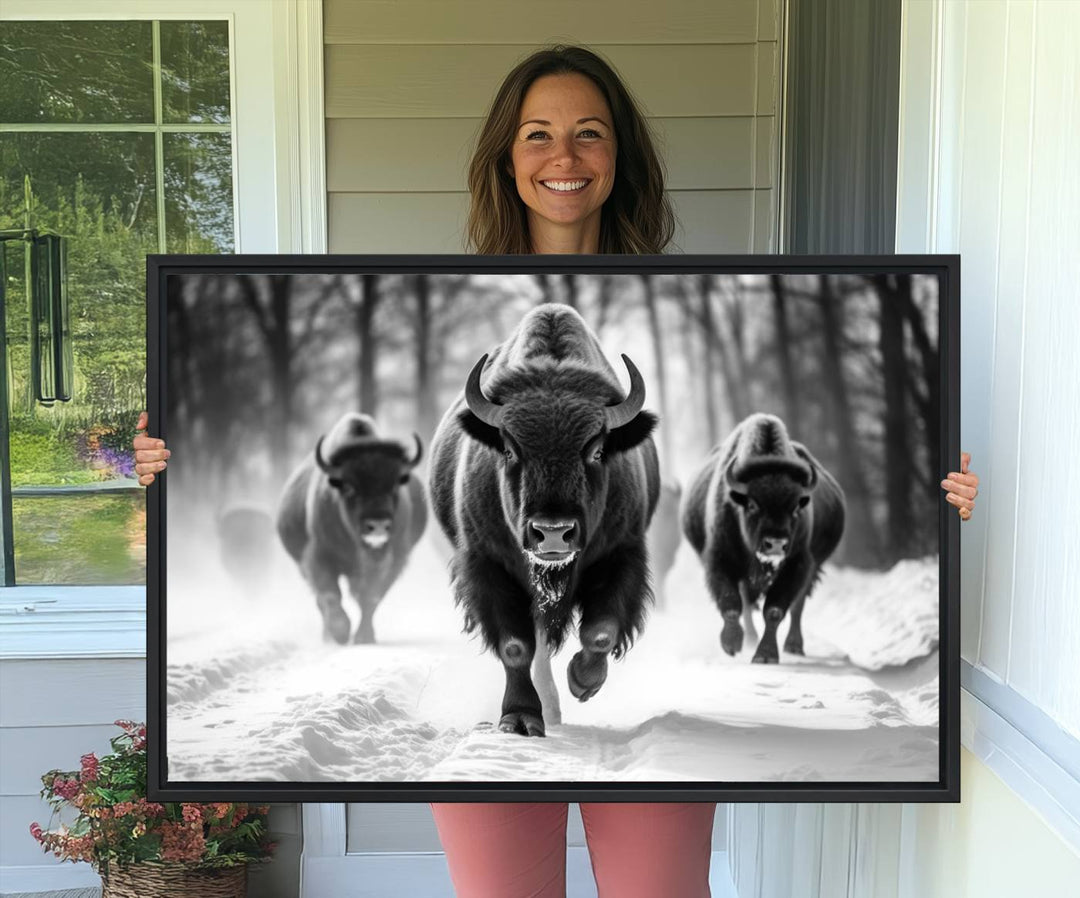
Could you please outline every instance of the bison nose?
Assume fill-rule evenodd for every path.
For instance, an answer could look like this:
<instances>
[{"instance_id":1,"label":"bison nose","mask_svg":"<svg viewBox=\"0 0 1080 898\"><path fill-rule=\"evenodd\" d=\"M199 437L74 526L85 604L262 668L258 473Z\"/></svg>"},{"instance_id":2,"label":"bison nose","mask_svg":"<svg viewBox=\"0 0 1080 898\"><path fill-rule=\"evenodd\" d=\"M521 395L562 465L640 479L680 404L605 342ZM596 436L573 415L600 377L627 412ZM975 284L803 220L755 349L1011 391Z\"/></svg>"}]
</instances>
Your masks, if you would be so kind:
<instances>
[{"instance_id":1,"label":"bison nose","mask_svg":"<svg viewBox=\"0 0 1080 898\"><path fill-rule=\"evenodd\" d=\"M548 553L567 554L578 549L580 529L576 520L572 518L539 515L529 518L528 535L532 550L538 553Z\"/></svg>"},{"instance_id":2,"label":"bison nose","mask_svg":"<svg viewBox=\"0 0 1080 898\"><path fill-rule=\"evenodd\" d=\"M784 538L763 537L762 542L762 553L769 555L780 555L787 553L788 544L788 540Z\"/></svg>"},{"instance_id":3,"label":"bison nose","mask_svg":"<svg viewBox=\"0 0 1080 898\"><path fill-rule=\"evenodd\" d=\"M367 518L361 521L361 537L365 543L374 548L378 548L388 542L390 534L391 518Z\"/></svg>"}]
</instances>

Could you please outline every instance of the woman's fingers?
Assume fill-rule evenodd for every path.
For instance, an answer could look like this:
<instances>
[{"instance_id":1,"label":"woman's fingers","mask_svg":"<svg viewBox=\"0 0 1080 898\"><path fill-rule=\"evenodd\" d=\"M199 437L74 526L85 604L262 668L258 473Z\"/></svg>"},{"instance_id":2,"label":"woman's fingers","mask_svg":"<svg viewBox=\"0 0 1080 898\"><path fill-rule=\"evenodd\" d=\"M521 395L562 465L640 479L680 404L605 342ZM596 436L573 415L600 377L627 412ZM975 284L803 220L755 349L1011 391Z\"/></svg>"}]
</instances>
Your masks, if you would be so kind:
<instances>
[{"instance_id":1,"label":"woman's fingers","mask_svg":"<svg viewBox=\"0 0 1080 898\"><path fill-rule=\"evenodd\" d=\"M974 505L974 501L978 494L979 477L969 472L970 458L970 453L962 452L961 457L961 472L950 472L945 479L941 481L941 486L946 492L946 500L957 507L961 519L965 521L970 519Z\"/></svg>"},{"instance_id":2,"label":"woman's fingers","mask_svg":"<svg viewBox=\"0 0 1080 898\"><path fill-rule=\"evenodd\" d=\"M143 411L139 415L136 426L137 433L133 440L135 466L134 470L138 477L138 482L146 487L155 481L155 475L166 468L171 452L167 449L163 440L151 437L145 434L149 421L147 412Z\"/></svg>"},{"instance_id":3,"label":"woman's fingers","mask_svg":"<svg viewBox=\"0 0 1080 898\"><path fill-rule=\"evenodd\" d=\"M955 475L950 474L949 478L942 481L940 486L948 492L955 494L968 499L974 499L978 494L977 484L978 482L977 478L972 479L963 475ZM955 477L964 477L964 480L956 479L952 479Z\"/></svg>"},{"instance_id":4,"label":"woman's fingers","mask_svg":"<svg viewBox=\"0 0 1080 898\"><path fill-rule=\"evenodd\" d=\"M971 499L963 497L955 493L950 492L945 497L947 501L959 508L965 508L972 511L974 507L974 501Z\"/></svg>"}]
</instances>

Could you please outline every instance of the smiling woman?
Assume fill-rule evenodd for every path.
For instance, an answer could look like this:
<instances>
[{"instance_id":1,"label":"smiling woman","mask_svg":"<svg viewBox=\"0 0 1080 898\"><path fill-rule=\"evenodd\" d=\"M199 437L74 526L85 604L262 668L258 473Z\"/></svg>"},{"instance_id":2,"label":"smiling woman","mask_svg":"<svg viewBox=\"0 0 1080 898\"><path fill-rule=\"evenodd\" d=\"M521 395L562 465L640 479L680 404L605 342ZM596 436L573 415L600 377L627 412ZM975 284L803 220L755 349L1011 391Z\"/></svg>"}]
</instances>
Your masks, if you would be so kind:
<instances>
[{"instance_id":1,"label":"smiling woman","mask_svg":"<svg viewBox=\"0 0 1080 898\"><path fill-rule=\"evenodd\" d=\"M520 114L523 120L511 148L511 170L519 194L526 207L533 252L584 252L584 245L598 244L603 205L612 192L617 148L609 107L598 87L585 76L574 74L544 76L533 83L525 97Z\"/></svg>"},{"instance_id":2,"label":"smiling woman","mask_svg":"<svg viewBox=\"0 0 1080 898\"><path fill-rule=\"evenodd\" d=\"M498 91L481 131L467 177L471 200L467 230L470 249L483 254L534 253L663 253L674 235L675 218L664 190L664 173L646 120L636 101L610 66L596 55L581 47L558 47L533 53L509 74Z\"/></svg>"}]
</instances>

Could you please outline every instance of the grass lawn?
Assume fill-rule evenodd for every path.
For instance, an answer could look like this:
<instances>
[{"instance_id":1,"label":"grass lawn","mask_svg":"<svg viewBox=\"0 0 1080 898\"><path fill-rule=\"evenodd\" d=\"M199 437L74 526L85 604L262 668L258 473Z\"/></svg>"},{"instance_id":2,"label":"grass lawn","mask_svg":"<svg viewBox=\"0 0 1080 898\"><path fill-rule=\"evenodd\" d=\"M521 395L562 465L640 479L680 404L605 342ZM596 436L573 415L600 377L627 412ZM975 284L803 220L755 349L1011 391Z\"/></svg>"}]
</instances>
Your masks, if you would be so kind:
<instances>
[{"instance_id":1,"label":"grass lawn","mask_svg":"<svg viewBox=\"0 0 1080 898\"><path fill-rule=\"evenodd\" d=\"M19 584L124 585L145 583L145 491L132 489L129 494L90 495L13 498L13 522L16 579Z\"/></svg>"}]
</instances>

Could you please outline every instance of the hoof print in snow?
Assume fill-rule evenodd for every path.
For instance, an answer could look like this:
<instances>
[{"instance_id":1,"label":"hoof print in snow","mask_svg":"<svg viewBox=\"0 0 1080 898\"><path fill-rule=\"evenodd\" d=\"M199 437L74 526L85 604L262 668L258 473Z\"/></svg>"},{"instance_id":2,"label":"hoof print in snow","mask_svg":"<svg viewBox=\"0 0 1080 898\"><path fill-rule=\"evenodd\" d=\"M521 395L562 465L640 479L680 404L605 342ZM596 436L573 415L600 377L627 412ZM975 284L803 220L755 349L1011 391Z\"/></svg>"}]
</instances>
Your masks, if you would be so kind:
<instances>
[{"instance_id":1,"label":"hoof print in snow","mask_svg":"<svg viewBox=\"0 0 1080 898\"><path fill-rule=\"evenodd\" d=\"M568 666L567 671L568 685L573 696L582 702L587 701L597 693L606 680L607 672L607 656L603 654L594 654L590 661L585 651L579 651L574 656Z\"/></svg>"},{"instance_id":2,"label":"hoof print in snow","mask_svg":"<svg viewBox=\"0 0 1080 898\"><path fill-rule=\"evenodd\" d=\"M742 650L744 633L740 624L736 621L726 621L720 636L721 645L724 651L730 656L734 656Z\"/></svg>"},{"instance_id":3,"label":"hoof print in snow","mask_svg":"<svg viewBox=\"0 0 1080 898\"><path fill-rule=\"evenodd\" d=\"M540 715L527 712L511 712L502 716L499 725L500 732L529 736L536 736L543 737L545 733L544 721Z\"/></svg>"}]
</instances>

